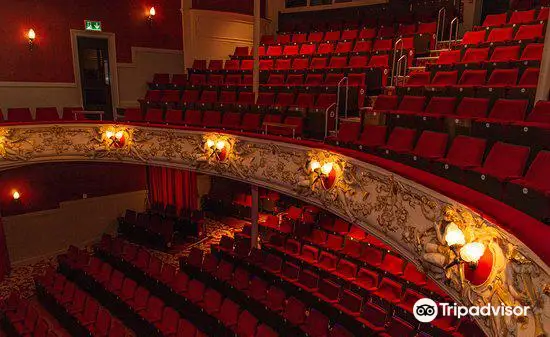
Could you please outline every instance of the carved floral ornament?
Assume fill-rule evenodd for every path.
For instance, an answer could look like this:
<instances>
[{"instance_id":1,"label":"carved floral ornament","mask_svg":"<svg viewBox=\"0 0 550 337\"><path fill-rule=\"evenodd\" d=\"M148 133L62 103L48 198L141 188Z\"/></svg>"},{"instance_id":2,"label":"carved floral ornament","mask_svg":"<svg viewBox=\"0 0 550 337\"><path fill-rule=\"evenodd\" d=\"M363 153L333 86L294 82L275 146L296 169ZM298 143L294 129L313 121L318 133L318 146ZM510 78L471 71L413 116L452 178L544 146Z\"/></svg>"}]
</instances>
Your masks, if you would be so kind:
<instances>
[{"instance_id":1,"label":"carved floral ornament","mask_svg":"<svg viewBox=\"0 0 550 337\"><path fill-rule=\"evenodd\" d=\"M333 153L290 144L227 134L122 125L86 124L41 125L0 128L0 168L4 169L16 164L68 160L80 161L91 160L137 163L176 167L246 181L290 195L319 206L363 228L383 241L430 276L453 298L463 305L530 305L531 309L525 317L493 317L477 319L481 327L491 336L544 336L550 334L550 269L532 251L513 236L466 207L418 184L368 163ZM484 247L474 270L465 262L472 256L460 254L461 248L470 243L478 243ZM459 245L450 247L446 238L451 224L460 230Z\"/></svg>"}]
</instances>

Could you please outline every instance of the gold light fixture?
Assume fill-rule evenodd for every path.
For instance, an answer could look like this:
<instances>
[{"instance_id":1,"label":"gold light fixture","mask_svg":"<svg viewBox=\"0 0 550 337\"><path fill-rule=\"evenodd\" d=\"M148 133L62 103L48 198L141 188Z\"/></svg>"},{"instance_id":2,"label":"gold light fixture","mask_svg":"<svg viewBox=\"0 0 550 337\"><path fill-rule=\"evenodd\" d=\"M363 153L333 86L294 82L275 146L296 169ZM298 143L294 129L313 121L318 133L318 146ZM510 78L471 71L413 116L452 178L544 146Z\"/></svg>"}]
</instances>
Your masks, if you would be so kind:
<instances>
[{"instance_id":1,"label":"gold light fixture","mask_svg":"<svg viewBox=\"0 0 550 337\"><path fill-rule=\"evenodd\" d=\"M472 242L463 246L460 250L460 255L463 261L469 263L471 267L476 267L480 259L485 253L485 247L482 243L476 242Z\"/></svg>"},{"instance_id":2,"label":"gold light fixture","mask_svg":"<svg viewBox=\"0 0 550 337\"><path fill-rule=\"evenodd\" d=\"M479 242L471 242L466 244L466 240L463 232L453 221L446 225L444 237L447 244L453 252L455 257L453 261L444 268L448 269L456 265L467 263L472 269L476 268L480 258L482 257L485 251L485 245Z\"/></svg>"},{"instance_id":3,"label":"gold light fixture","mask_svg":"<svg viewBox=\"0 0 550 337\"><path fill-rule=\"evenodd\" d=\"M226 140L220 139L212 139L210 138L206 140L206 145L207 149L210 153L209 158L215 157L218 161L224 161L227 159L229 151L230 146L228 142Z\"/></svg>"},{"instance_id":4,"label":"gold light fixture","mask_svg":"<svg viewBox=\"0 0 550 337\"><path fill-rule=\"evenodd\" d=\"M325 189L330 189L334 184L336 180L336 172L334 169L334 162L327 162L321 163L316 160L312 160L309 164L309 171L312 176L313 174L313 181L311 184L313 187L319 180Z\"/></svg>"},{"instance_id":5,"label":"gold light fixture","mask_svg":"<svg viewBox=\"0 0 550 337\"><path fill-rule=\"evenodd\" d=\"M108 145L112 147L119 148L123 147L125 145L126 141L125 132L122 130L116 130L110 129L106 131L105 132L105 138L109 143Z\"/></svg>"},{"instance_id":6,"label":"gold light fixture","mask_svg":"<svg viewBox=\"0 0 550 337\"><path fill-rule=\"evenodd\" d=\"M152 25L154 17L156 16L156 11L155 7L150 7L149 12L148 10L148 15L147 20L150 26L151 25Z\"/></svg>"},{"instance_id":7,"label":"gold light fixture","mask_svg":"<svg viewBox=\"0 0 550 337\"><path fill-rule=\"evenodd\" d=\"M28 42L29 46L29 48L31 51L34 47L34 42L36 38L36 34L34 30L34 29L31 28L27 33Z\"/></svg>"},{"instance_id":8,"label":"gold light fixture","mask_svg":"<svg viewBox=\"0 0 550 337\"><path fill-rule=\"evenodd\" d=\"M457 246L461 246L465 244L465 238L463 233L457 225L453 222L452 222L447 225L445 232L445 239L447 243L450 247Z\"/></svg>"},{"instance_id":9,"label":"gold light fixture","mask_svg":"<svg viewBox=\"0 0 550 337\"><path fill-rule=\"evenodd\" d=\"M12 195L14 201L18 201L20 199L21 195L18 191L14 191Z\"/></svg>"}]
</instances>

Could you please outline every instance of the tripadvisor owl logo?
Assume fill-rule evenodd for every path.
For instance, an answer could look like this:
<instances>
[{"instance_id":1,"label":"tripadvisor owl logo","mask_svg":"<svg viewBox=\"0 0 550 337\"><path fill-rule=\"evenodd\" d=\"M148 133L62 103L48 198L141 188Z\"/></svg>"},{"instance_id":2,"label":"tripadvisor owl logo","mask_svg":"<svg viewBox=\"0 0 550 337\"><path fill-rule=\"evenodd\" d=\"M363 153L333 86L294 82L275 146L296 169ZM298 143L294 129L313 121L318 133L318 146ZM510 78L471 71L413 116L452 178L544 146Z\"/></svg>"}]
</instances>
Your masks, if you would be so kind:
<instances>
[{"instance_id":1,"label":"tripadvisor owl logo","mask_svg":"<svg viewBox=\"0 0 550 337\"><path fill-rule=\"evenodd\" d=\"M438 312L438 307L435 301L427 298L422 298L415 303L413 307L413 315L419 322L426 323L432 322L437 316Z\"/></svg>"}]
</instances>

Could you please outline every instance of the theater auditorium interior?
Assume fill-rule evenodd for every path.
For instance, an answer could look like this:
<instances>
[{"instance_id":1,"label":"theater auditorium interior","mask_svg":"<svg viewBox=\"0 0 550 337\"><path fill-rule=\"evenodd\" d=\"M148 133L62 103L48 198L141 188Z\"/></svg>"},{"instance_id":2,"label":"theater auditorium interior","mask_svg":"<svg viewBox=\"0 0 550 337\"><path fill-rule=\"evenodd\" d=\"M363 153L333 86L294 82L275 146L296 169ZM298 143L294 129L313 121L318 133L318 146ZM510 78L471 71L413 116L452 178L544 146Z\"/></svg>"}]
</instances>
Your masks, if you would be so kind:
<instances>
[{"instance_id":1,"label":"theater auditorium interior","mask_svg":"<svg viewBox=\"0 0 550 337\"><path fill-rule=\"evenodd\" d=\"M161 337L287 337L441 337L550 337L550 40L548 32L550 0L54 0L6 0L1 9L0 42L3 49L0 65L0 337ZM462 315L444 310L445 306L465 308ZM509 308L512 314L496 313L489 308Z\"/></svg>"}]
</instances>

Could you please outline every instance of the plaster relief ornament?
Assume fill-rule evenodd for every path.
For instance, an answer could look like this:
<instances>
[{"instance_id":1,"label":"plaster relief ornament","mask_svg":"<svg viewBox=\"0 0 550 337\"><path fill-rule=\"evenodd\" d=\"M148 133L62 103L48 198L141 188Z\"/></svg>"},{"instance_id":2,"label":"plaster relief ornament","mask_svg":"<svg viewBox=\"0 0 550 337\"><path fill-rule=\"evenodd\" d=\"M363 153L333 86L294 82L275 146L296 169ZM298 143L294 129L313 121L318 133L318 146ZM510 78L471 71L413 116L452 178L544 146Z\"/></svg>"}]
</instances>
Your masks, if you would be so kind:
<instances>
[{"instance_id":1,"label":"plaster relief ornament","mask_svg":"<svg viewBox=\"0 0 550 337\"><path fill-rule=\"evenodd\" d=\"M0 160L17 161L19 160L26 161L32 158L34 145L29 139L26 134L26 129L12 129L0 128Z\"/></svg>"}]
</instances>

